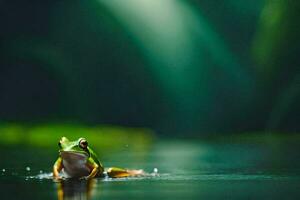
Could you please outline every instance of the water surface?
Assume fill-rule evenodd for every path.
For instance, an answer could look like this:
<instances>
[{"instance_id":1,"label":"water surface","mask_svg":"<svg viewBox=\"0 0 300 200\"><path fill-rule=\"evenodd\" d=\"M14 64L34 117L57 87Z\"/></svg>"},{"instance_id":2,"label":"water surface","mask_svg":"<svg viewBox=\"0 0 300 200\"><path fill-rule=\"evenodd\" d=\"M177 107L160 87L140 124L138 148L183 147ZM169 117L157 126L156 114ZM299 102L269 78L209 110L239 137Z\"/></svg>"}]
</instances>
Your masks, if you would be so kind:
<instances>
[{"instance_id":1,"label":"water surface","mask_svg":"<svg viewBox=\"0 0 300 200\"><path fill-rule=\"evenodd\" d=\"M51 177L51 168L57 154L56 150L40 149L25 147L1 147L2 153L0 167L0 185L1 199L105 199L300 199L300 177L299 146L293 143L281 144L269 144L257 142L238 143L234 142L198 141L159 141L143 151L125 148L117 152L104 155L97 151L101 160L106 167L117 166L130 168L143 169L150 174L144 177L113 179L96 179L92 181L65 180L61 181L54 181ZM154 168L158 169L159 176L152 174Z\"/></svg>"}]
</instances>

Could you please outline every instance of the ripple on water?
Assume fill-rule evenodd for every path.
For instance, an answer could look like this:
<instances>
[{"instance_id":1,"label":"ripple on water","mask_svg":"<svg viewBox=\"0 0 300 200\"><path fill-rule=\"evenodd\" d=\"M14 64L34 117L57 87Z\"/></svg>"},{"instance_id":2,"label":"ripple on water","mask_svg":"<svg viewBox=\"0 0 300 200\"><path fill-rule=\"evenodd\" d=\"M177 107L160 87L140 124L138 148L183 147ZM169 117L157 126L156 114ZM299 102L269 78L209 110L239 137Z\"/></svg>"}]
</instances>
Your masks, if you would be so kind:
<instances>
[{"instance_id":1,"label":"ripple on water","mask_svg":"<svg viewBox=\"0 0 300 200\"><path fill-rule=\"evenodd\" d=\"M136 180L140 180L148 178L158 177L161 175L157 173L159 172L158 171L155 167L156 171L155 169L152 173L145 173L142 175L132 177L120 178L109 178L106 174L106 177L104 178L98 178L101 179L104 181L125 181ZM26 180L31 179L37 179L41 180L45 179L45 180L49 179L53 179L53 173L43 173L42 169L41 171L40 169L40 173L36 175L30 176L26 176L25 178ZM68 177L67 177L62 174L61 179L64 180L68 179Z\"/></svg>"},{"instance_id":2,"label":"ripple on water","mask_svg":"<svg viewBox=\"0 0 300 200\"><path fill-rule=\"evenodd\" d=\"M53 179L53 173L42 173L32 176L26 176L26 179L39 179L40 180Z\"/></svg>"},{"instance_id":3,"label":"ripple on water","mask_svg":"<svg viewBox=\"0 0 300 200\"><path fill-rule=\"evenodd\" d=\"M273 175L271 174L199 174L173 174L163 173L159 174L157 169L155 168L152 173L146 173L142 175L133 177L117 178L110 178L107 176L104 178L98 178L102 181L108 181L106 182L116 181L136 181L149 179L153 180L162 181L218 181L225 180L231 181L238 180L242 181L267 180L283 180L300 179L300 177L296 176ZM25 176L26 180L31 179L45 180L49 179L53 179L53 173L44 173L41 170L40 173L36 175L30 176ZM69 178L62 176L63 181L64 180Z\"/></svg>"},{"instance_id":4,"label":"ripple on water","mask_svg":"<svg viewBox=\"0 0 300 200\"><path fill-rule=\"evenodd\" d=\"M205 174L199 175L181 175L165 174L161 174L159 178L159 180L170 181L219 181L224 180L231 181L238 180L242 181L263 180L286 180L298 178L299 180L299 177L284 176L278 175L272 175L252 174L215 174L203 175Z\"/></svg>"}]
</instances>

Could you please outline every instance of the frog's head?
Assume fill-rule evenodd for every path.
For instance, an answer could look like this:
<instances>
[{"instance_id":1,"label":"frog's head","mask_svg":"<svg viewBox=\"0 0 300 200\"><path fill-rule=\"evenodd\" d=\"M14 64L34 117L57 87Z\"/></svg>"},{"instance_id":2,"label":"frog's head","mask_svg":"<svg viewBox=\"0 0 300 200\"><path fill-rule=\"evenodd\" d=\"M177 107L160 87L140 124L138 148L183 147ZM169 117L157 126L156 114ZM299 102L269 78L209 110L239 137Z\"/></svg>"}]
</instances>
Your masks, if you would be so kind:
<instances>
[{"instance_id":1,"label":"frog's head","mask_svg":"<svg viewBox=\"0 0 300 200\"><path fill-rule=\"evenodd\" d=\"M62 137L58 143L59 148L59 152L62 158L73 157L84 158L88 158L90 154L89 151L88 147L88 143L86 139L84 138L79 138L78 140L74 141L69 141L66 137Z\"/></svg>"}]
</instances>

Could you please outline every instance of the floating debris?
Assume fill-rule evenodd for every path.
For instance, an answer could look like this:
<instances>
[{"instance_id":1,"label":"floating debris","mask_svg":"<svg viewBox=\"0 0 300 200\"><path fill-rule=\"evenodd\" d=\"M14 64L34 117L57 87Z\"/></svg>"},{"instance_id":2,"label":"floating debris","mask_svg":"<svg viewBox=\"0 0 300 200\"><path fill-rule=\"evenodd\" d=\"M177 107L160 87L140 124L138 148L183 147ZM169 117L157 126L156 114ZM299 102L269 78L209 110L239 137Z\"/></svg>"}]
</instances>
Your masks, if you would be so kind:
<instances>
[{"instance_id":1,"label":"floating debris","mask_svg":"<svg viewBox=\"0 0 300 200\"><path fill-rule=\"evenodd\" d=\"M41 174L44 172L41 170L38 172Z\"/></svg>"},{"instance_id":2,"label":"floating debris","mask_svg":"<svg viewBox=\"0 0 300 200\"><path fill-rule=\"evenodd\" d=\"M30 171L31 170L30 167L26 167L26 171Z\"/></svg>"},{"instance_id":3,"label":"floating debris","mask_svg":"<svg viewBox=\"0 0 300 200\"><path fill-rule=\"evenodd\" d=\"M2 172L5 172L7 170L3 169L2 168Z\"/></svg>"}]
</instances>

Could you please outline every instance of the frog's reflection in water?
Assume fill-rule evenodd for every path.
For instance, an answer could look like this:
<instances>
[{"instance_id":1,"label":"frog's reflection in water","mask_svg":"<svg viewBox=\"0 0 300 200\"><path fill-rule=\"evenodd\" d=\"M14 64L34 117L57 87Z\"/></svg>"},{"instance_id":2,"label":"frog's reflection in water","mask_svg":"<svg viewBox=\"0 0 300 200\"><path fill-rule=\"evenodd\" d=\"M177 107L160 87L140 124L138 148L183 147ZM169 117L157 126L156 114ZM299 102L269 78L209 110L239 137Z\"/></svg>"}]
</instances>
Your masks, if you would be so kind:
<instances>
[{"instance_id":1,"label":"frog's reflection in water","mask_svg":"<svg viewBox=\"0 0 300 200\"><path fill-rule=\"evenodd\" d=\"M60 180L56 182L57 186L57 190L58 200L67 200L84 199L88 200L92 198L93 192L93 190L96 186L97 182L98 181L94 179L88 180L68 179L66 180Z\"/></svg>"}]
</instances>

